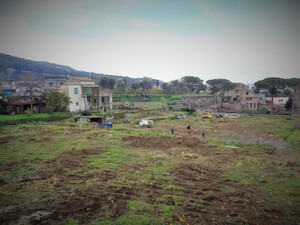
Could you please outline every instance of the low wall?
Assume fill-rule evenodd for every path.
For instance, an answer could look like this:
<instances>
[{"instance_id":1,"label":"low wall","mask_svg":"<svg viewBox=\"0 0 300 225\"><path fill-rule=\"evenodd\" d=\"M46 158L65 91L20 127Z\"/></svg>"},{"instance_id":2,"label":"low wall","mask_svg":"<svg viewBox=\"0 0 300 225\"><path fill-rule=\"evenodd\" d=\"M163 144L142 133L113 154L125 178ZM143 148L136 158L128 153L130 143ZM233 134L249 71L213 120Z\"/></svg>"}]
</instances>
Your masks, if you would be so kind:
<instances>
[{"instance_id":1,"label":"low wall","mask_svg":"<svg viewBox=\"0 0 300 225\"><path fill-rule=\"evenodd\" d=\"M162 106L161 102L130 102L130 106L137 107L135 108L144 107L160 107ZM120 106L121 104L121 102L114 102L114 106Z\"/></svg>"},{"instance_id":2,"label":"low wall","mask_svg":"<svg viewBox=\"0 0 300 225\"><path fill-rule=\"evenodd\" d=\"M207 108L214 107L220 103L216 102L216 97L212 96L193 96L189 97L187 96L181 98L181 104L184 106L190 106L190 108L198 109L203 108Z\"/></svg>"},{"instance_id":3,"label":"low wall","mask_svg":"<svg viewBox=\"0 0 300 225\"><path fill-rule=\"evenodd\" d=\"M134 117L138 114L140 114L141 117L152 115L159 112L166 112L169 110L166 108L156 108L152 109L146 109L142 110L138 109L133 112L131 111L124 110L123 112L119 112L110 114L111 117L112 115L114 119L119 119L130 118Z\"/></svg>"}]
</instances>

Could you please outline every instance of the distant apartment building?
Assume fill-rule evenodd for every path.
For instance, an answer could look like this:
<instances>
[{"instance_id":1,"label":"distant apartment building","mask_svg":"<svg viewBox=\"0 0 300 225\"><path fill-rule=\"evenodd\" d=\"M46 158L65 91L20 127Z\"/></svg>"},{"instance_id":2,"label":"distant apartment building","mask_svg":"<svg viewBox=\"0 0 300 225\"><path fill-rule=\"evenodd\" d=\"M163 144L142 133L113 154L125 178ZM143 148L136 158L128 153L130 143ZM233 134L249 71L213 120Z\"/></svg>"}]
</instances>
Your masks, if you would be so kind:
<instances>
[{"instance_id":1,"label":"distant apartment building","mask_svg":"<svg viewBox=\"0 0 300 225\"><path fill-rule=\"evenodd\" d=\"M65 93L70 99L69 110L72 112L84 111L86 110L91 111L95 111L104 112L112 110L113 105L112 98L112 94L105 90L101 90L101 88L97 85L96 85L94 80L90 78L84 77L72 77L65 82L61 87L61 92Z\"/></svg>"},{"instance_id":2,"label":"distant apartment building","mask_svg":"<svg viewBox=\"0 0 300 225\"><path fill-rule=\"evenodd\" d=\"M222 99L220 107L224 110L232 111L251 110L257 110L263 105L265 105L265 95L261 93L256 93L247 85L240 83L238 83L236 87L233 89L229 91L227 91Z\"/></svg>"}]
</instances>

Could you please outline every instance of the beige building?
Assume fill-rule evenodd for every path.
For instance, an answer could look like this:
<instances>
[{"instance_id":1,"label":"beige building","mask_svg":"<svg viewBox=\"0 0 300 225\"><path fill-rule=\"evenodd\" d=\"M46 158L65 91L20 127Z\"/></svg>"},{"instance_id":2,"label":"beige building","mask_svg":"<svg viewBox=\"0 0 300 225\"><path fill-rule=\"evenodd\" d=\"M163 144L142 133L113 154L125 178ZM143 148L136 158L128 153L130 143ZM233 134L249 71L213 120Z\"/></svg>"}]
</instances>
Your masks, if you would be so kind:
<instances>
[{"instance_id":1,"label":"beige building","mask_svg":"<svg viewBox=\"0 0 300 225\"><path fill-rule=\"evenodd\" d=\"M104 112L112 110L113 104L112 98L112 94L105 90L101 90L99 86L95 82L93 79L85 77L72 77L64 83L61 87L61 92L65 93L70 99L71 103L69 104L69 108L70 112L89 111L93 111Z\"/></svg>"},{"instance_id":2,"label":"beige building","mask_svg":"<svg viewBox=\"0 0 300 225\"><path fill-rule=\"evenodd\" d=\"M243 83L238 83L236 87L235 88L231 90L226 92L223 98L221 103L221 107L225 110L231 111L252 110L256 110L260 108L260 106L265 105L265 95L260 93L256 93L247 85L241 84Z\"/></svg>"},{"instance_id":3,"label":"beige building","mask_svg":"<svg viewBox=\"0 0 300 225\"><path fill-rule=\"evenodd\" d=\"M290 97L266 97L266 105L269 112L276 113L284 113L282 112L286 111L285 106L289 98Z\"/></svg>"},{"instance_id":4,"label":"beige building","mask_svg":"<svg viewBox=\"0 0 300 225\"><path fill-rule=\"evenodd\" d=\"M59 91L61 86L65 82L69 79L68 78L67 76L48 76L44 77L44 89L45 93L50 93L50 91Z\"/></svg>"},{"instance_id":5,"label":"beige building","mask_svg":"<svg viewBox=\"0 0 300 225\"><path fill-rule=\"evenodd\" d=\"M290 97L273 97L273 103L274 105L278 105L282 107L284 107L287 102L289 98Z\"/></svg>"}]
</instances>

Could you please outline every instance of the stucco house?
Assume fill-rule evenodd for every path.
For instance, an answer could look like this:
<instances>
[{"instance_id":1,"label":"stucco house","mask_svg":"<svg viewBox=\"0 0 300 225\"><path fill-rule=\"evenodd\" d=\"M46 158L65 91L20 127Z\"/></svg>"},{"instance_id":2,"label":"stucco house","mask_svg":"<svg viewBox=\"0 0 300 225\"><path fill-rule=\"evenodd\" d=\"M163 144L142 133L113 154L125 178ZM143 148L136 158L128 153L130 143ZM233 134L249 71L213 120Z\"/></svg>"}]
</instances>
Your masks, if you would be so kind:
<instances>
[{"instance_id":1,"label":"stucco house","mask_svg":"<svg viewBox=\"0 0 300 225\"><path fill-rule=\"evenodd\" d=\"M287 102L289 98L290 97L273 97L273 103L274 105L278 105L282 107L284 107Z\"/></svg>"},{"instance_id":2,"label":"stucco house","mask_svg":"<svg viewBox=\"0 0 300 225\"><path fill-rule=\"evenodd\" d=\"M63 83L61 86L61 92L66 94L70 98L70 102L69 107L70 112L89 111L93 111L104 112L112 110L113 104L112 98L112 94L105 90L101 90L99 86L95 82L93 79L86 77L72 77Z\"/></svg>"},{"instance_id":3,"label":"stucco house","mask_svg":"<svg viewBox=\"0 0 300 225\"><path fill-rule=\"evenodd\" d=\"M252 110L258 110L263 105L265 105L265 95L261 93L256 93L247 85L238 82L237 86L229 91L225 92L224 96L222 99L220 107L225 110L231 111Z\"/></svg>"},{"instance_id":4,"label":"stucco house","mask_svg":"<svg viewBox=\"0 0 300 225\"><path fill-rule=\"evenodd\" d=\"M282 113L286 111L285 106L289 99L289 97L266 97L266 103L267 109L269 113Z\"/></svg>"}]
</instances>

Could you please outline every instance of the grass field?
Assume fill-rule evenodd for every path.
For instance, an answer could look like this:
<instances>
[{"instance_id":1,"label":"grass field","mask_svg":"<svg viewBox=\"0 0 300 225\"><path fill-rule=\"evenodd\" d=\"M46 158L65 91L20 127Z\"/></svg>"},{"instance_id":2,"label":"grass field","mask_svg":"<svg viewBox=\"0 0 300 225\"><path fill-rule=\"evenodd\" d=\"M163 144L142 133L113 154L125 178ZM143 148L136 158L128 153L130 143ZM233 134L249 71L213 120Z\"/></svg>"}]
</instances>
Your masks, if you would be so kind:
<instances>
[{"instance_id":1,"label":"grass field","mask_svg":"<svg viewBox=\"0 0 300 225\"><path fill-rule=\"evenodd\" d=\"M49 122L38 122L0 127L0 224L44 224L67 225L85 224L89 225L182 224L259 224L274 225L291 224L300 225L300 117L284 116L243 116L237 119L205 119L195 116L189 116L184 120L169 119L175 116L171 113L160 115L163 119L156 121L153 128L140 128L136 119L113 121L113 129L77 124L71 119ZM206 128L206 140L201 138L201 128ZM189 134L185 127L189 124L192 128ZM170 130L175 127L175 135L171 135Z\"/></svg>"},{"instance_id":2,"label":"grass field","mask_svg":"<svg viewBox=\"0 0 300 225\"><path fill-rule=\"evenodd\" d=\"M6 115L0 114L0 126L9 125L14 125L24 123L36 122L43 121L51 121L69 118L73 115L67 112L55 112L55 113L48 114L50 113L28 114Z\"/></svg>"}]
</instances>

